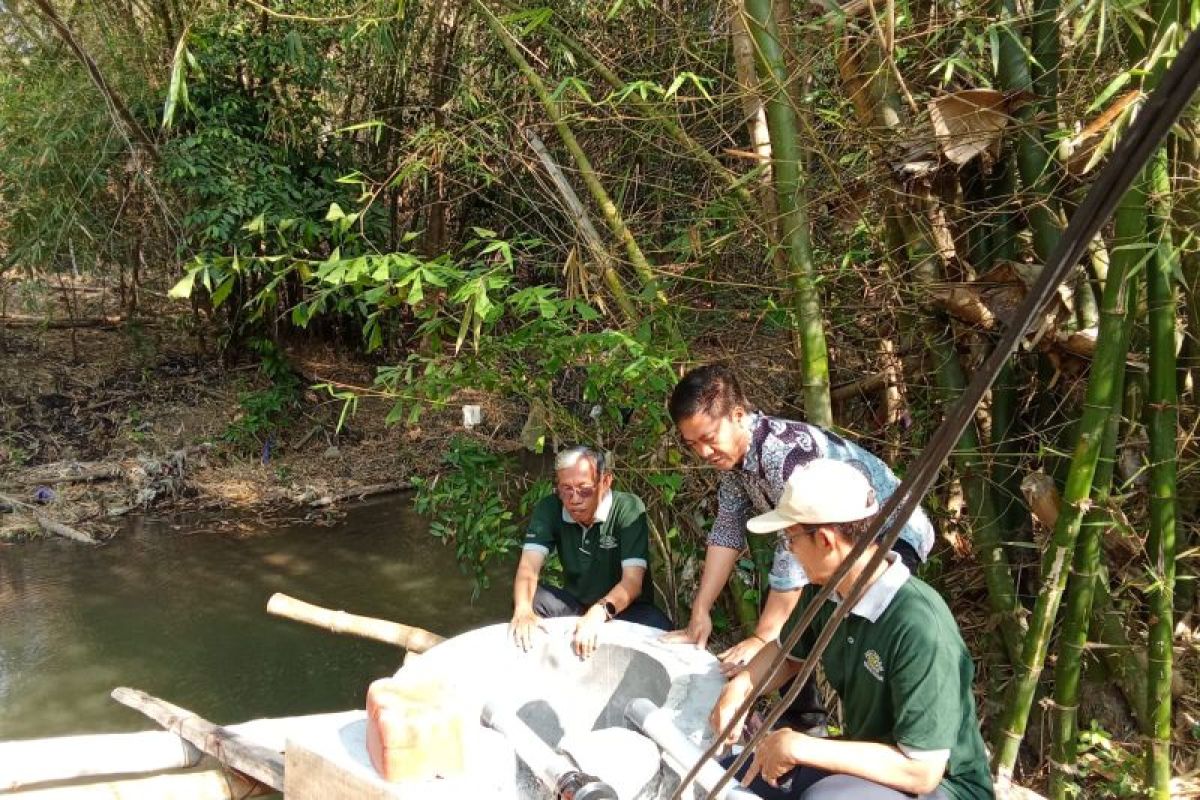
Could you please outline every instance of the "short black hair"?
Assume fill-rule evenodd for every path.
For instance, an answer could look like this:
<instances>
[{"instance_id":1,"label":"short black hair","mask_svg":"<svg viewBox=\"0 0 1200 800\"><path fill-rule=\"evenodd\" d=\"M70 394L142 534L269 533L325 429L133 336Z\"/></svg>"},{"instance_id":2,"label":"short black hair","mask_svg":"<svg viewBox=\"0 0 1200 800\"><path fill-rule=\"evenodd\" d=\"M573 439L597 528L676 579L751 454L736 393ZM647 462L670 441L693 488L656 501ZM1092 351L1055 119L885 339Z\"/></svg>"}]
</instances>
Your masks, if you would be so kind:
<instances>
[{"instance_id":1,"label":"short black hair","mask_svg":"<svg viewBox=\"0 0 1200 800\"><path fill-rule=\"evenodd\" d=\"M712 417L724 417L739 405L746 409L750 408L734 372L725 364L710 364L693 369L685 374L673 390L668 402L668 411L675 425L699 413L703 413Z\"/></svg>"}]
</instances>

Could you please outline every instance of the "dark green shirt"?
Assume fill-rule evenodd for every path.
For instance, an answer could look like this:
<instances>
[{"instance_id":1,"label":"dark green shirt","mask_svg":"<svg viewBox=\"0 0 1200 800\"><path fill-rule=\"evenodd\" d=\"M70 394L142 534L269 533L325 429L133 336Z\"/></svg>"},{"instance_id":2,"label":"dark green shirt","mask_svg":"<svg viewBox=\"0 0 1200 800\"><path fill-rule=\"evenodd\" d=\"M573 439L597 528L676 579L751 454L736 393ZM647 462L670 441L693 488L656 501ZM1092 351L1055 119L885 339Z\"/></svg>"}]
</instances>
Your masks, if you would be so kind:
<instances>
[{"instance_id":1,"label":"dark green shirt","mask_svg":"<svg viewBox=\"0 0 1200 800\"><path fill-rule=\"evenodd\" d=\"M586 529L572 519L557 495L547 496L535 506L524 541L523 550L539 550L545 554L557 550L563 569L565 590L585 606L590 606L601 598L621 580L623 567L629 566L646 568L639 600L653 603L653 590L649 566L648 529L645 507L639 497L628 493L612 491L599 504L593 524Z\"/></svg>"},{"instance_id":2,"label":"dark green shirt","mask_svg":"<svg viewBox=\"0 0 1200 800\"><path fill-rule=\"evenodd\" d=\"M994 793L972 693L974 667L952 615L942 598L927 584L910 576L904 565L895 560L842 623L821 657L822 668L842 702L845 739L890 744L916 760L946 760L947 767L940 788L952 800L992 800ZM791 653L794 659L804 660L836 607L834 600L827 601ZM810 585L803 590L797 607L783 628L781 640L786 638L821 587Z\"/></svg>"}]
</instances>

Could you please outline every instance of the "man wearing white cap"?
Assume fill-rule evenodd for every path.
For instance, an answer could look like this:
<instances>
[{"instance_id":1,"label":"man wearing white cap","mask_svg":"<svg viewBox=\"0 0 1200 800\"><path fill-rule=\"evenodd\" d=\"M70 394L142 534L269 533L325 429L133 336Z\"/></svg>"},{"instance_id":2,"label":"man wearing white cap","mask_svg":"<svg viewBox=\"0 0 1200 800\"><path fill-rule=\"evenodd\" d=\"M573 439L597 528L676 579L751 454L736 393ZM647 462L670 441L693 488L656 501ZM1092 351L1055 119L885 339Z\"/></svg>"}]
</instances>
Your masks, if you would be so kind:
<instances>
[{"instance_id":1,"label":"man wearing white cap","mask_svg":"<svg viewBox=\"0 0 1200 800\"><path fill-rule=\"evenodd\" d=\"M797 674L839 601L861 577L866 589L821 656L824 673L843 704L843 738L820 739L788 728L776 730L761 742L743 782L763 798L798 800L899 800L916 797L932 800L992 800L994 795L972 695L973 665L951 613L936 591L912 575L893 552L871 575L864 572L878 545L873 542L853 565L803 635L770 685L764 683L769 664L779 654L779 640L764 646L748 667L728 683L711 714L713 728L720 732L749 695L772 692ZM774 510L748 520L751 533L778 533L811 580L779 637L785 640L819 590L848 557L858 538L866 534L879 507L872 486L854 466L822 458L795 470Z\"/></svg>"}]
</instances>

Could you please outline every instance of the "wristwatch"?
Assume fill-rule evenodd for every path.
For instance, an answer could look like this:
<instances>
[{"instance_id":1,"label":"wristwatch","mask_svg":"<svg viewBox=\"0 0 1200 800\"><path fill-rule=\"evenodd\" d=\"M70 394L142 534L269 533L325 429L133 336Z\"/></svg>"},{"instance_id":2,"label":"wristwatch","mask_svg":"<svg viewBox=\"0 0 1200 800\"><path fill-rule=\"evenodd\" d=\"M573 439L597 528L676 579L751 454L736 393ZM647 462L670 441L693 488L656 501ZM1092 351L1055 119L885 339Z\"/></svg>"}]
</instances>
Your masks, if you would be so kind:
<instances>
[{"instance_id":1,"label":"wristwatch","mask_svg":"<svg viewBox=\"0 0 1200 800\"><path fill-rule=\"evenodd\" d=\"M614 602L607 598L602 599L602 605L606 614L606 620L612 620L617 616L618 610Z\"/></svg>"}]
</instances>

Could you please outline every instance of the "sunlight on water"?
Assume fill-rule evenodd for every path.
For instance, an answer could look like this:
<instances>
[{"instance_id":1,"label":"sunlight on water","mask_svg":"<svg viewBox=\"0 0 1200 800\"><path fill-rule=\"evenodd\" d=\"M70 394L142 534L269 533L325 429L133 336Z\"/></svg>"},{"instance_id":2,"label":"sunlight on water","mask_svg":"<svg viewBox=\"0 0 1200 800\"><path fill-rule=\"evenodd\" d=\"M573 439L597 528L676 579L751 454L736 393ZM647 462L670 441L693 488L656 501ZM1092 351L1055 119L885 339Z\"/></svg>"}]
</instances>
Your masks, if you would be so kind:
<instances>
[{"instance_id":1,"label":"sunlight on water","mask_svg":"<svg viewBox=\"0 0 1200 800\"><path fill-rule=\"evenodd\" d=\"M132 521L128 530L105 546L87 547L59 540L0 547L0 740L150 728L152 723L108 698L111 689L122 685L142 689L219 723L360 707L369 681L398 669L402 652L389 646L322 631L265 614L266 599L277 590L323 606L395 620L450 634L509 617L509 582L501 578L472 605L471 583L454 564L452 550L428 535L425 522L411 511L406 495L357 506L334 528L297 523L246 539L234 539L206 530L202 522L185 532L158 521Z\"/></svg>"}]
</instances>

